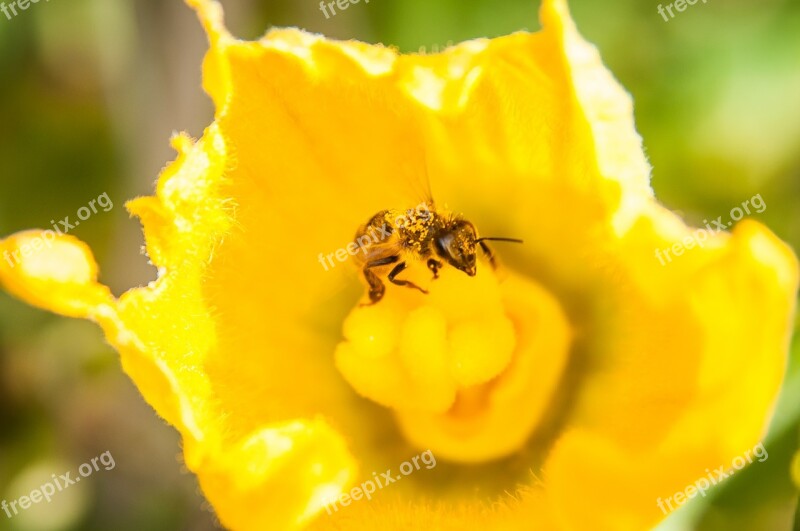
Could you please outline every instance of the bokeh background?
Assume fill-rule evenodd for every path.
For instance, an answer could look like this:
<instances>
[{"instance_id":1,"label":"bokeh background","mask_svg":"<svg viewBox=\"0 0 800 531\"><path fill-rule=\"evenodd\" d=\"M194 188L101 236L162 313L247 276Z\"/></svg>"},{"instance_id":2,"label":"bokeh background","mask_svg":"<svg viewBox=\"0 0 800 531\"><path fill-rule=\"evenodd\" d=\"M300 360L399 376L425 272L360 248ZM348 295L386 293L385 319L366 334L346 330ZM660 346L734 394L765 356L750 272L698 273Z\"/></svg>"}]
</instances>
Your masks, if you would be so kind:
<instances>
[{"instance_id":1,"label":"bokeh background","mask_svg":"<svg viewBox=\"0 0 800 531\"><path fill-rule=\"evenodd\" d=\"M151 194L159 170L174 157L167 142L173 131L185 130L197 138L212 119L212 105L200 88L200 64L207 42L192 12L178 0L58 0L33 4L10 20L0 13L0 237L25 228L46 228L106 192L115 206L106 213L102 209L71 232L91 245L101 266L101 280L118 293L155 279L155 271L141 252L143 241L138 223L128 217L123 205L128 198ZM667 22L658 13L656 0L572 0L572 13L585 37L597 44L608 67L633 95L638 129L654 169L652 183L660 200L695 224L721 215L758 193L768 207L756 216L796 249L800 244L800 1L788 0L702 0ZM116 356L93 324L55 317L22 304L0 291L0 499L16 499L54 473L60 474L110 450L117 466L59 494L51 504L40 504L11 519L0 513L0 530L202 530L218 528L214 515L181 461L177 434L154 415L121 370ZM431 53L465 39L539 28L535 0L374 0L358 3L326 20L316 0L223 0L229 26L235 35L255 39L271 26L297 26L333 37L396 45L402 51ZM798 447L800 403L800 347L795 339L786 383L767 440L769 459L736 474L711 496L681 508L659 530L709 530L800 531L796 489L789 472Z\"/></svg>"}]
</instances>

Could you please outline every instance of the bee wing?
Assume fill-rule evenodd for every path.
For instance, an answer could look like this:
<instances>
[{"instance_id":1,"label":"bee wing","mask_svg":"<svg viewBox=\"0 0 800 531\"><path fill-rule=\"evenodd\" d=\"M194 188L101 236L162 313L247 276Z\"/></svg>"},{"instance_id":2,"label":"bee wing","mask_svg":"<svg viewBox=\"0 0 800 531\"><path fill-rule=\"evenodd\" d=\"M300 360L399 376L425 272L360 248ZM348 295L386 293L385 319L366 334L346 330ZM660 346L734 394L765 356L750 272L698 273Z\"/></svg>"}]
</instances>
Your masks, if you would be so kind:
<instances>
[{"instance_id":1,"label":"bee wing","mask_svg":"<svg viewBox=\"0 0 800 531\"><path fill-rule=\"evenodd\" d=\"M390 256L398 255L402 255L404 251L402 244L398 239L393 236L385 239L381 239L380 235L375 233L371 234L367 231L366 235L371 235L373 239L364 246L359 245L357 241L355 242L359 246L355 256L356 260L359 265Z\"/></svg>"},{"instance_id":2,"label":"bee wing","mask_svg":"<svg viewBox=\"0 0 800 531\"><path fill-rule=\"evenodd\" d=\"M434 202L429 175L427 158L424 152L412 160L408 160L400 169L402 183L400 186L404 195L408 196L409 205L398 205L398 208L403 207L407 208L424 203L428 209L433 210L434 206Z\"/></svg>"}]
</instances>

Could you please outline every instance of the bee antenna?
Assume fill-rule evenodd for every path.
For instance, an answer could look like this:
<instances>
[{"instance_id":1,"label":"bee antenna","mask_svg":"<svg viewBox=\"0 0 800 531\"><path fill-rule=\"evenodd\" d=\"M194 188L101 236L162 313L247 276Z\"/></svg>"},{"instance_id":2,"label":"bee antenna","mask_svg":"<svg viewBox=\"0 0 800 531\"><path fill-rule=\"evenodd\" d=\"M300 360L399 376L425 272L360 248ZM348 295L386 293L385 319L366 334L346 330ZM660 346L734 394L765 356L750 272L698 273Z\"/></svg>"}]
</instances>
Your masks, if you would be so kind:
<instances>
[{"instance_id":1,"label":"bee antenna","mask_svg":"<svg viewBox=\"0 0 800 531\"><path fill-rule=\"evenodd\" d=\"M484 238L475 239L476 243L483 241L501 241L517 243L524 243L523 240L519 239L500 237L482 237Z\"/></svg>"}]
</instances>

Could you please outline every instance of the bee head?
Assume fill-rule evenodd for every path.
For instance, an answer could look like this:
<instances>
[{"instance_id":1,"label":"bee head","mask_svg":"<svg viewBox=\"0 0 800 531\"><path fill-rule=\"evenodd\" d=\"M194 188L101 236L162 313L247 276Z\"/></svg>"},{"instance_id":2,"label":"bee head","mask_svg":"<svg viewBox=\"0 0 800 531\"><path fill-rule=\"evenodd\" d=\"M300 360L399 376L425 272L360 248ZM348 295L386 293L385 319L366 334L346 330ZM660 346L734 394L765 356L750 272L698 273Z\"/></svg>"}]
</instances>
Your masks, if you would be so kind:
<instances>
[{"instance_id":1,"label":"bee head","mask_svg":"<svg viewBox=\"0 0 800 531\"><path fill-rule=\"evenodd\" d=\"M474 226L466 220L455 220L444 229L434 241L437 254L447 263L471 276L476 275L476 245L477 235Z\"/></svg>"}]
</instances>

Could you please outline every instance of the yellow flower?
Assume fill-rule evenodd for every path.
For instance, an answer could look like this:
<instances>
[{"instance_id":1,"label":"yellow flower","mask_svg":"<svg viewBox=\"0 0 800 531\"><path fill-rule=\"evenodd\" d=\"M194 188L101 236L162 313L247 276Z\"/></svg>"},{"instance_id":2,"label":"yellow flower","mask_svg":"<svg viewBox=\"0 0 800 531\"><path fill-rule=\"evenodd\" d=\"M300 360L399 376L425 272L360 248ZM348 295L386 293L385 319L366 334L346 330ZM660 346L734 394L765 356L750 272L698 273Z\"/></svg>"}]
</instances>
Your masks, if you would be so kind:
<instances>
[{"instance_id":1,"label":"yellow flower","mask_svg":"<svg viewBox=\"0 0 800 531\"><path fill-rule=\"evenodd\" d=\"M603 67L596 51L578 35L562 0L545 0L542 10L543 31L466 42L434 55L403 55L382 46L332 41L293 29L273 30L256 43L234 40L224 28L218 3L192 0L212 43L204 64L204 83L217 108L215 121L196 142L181 134L172 141L179 157L162 172L155 196L130 201L127 208L143 222L149 257L159 270L158 281L115 298L98 280L90 249L69 235L32 248L40 232L26 231L0 241L0 281L9 292L41 308L96 321L120 353L122 365L155 410L182 433L186 461L225 526L241 530L288 529L308 524L319 529L448 529L643 530L664 517L655 500L669 497L755 445L763 434L783 375L798 276L797 262L790 249L759 223L745 220L662 265L653 252L692 240L693 230L653 200L648 167L634 127L630 99ZM485 235L524 238L525 244L498 248L505 264L496 273L482 261L474 278L446 266L436 282L414 265L408 277L429 288L429 295L390 284L380 304L359 307L365 291L354 268L323 257L350 242L357 227L379 210L413 208L422 199L407 191L422 174L430 177L438 207L462 213ZM326 504L428 449L437 461L372 494L324 509Z\"/></svg>"}]
</instances>

